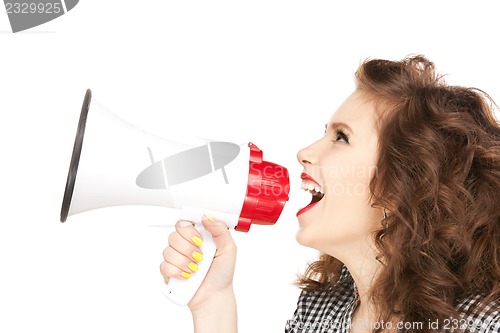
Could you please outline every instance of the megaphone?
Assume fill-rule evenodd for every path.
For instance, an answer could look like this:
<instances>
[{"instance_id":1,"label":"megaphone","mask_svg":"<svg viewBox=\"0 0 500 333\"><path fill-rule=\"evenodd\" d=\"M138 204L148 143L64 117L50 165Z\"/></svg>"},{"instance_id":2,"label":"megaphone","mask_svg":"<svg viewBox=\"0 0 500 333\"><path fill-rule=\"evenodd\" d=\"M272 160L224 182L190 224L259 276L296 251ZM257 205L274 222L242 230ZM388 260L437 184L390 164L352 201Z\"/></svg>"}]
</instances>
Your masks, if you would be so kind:
<instances>
[{"instance_id":1,"label":"megaphone","mask_svg":"<svg viewBox=\"0 0 500 333\"><path fill-rule=\"evenodd\" d=\"M60 221L65 222L68 216L99 208L122 205L153 205L180 209L180 219L192 221L205 240L201 248L205 259L199 263L199 270L187 280L170 279L164 295L176 304L185 305L191 300L207 273L216 251L211 235L202 227L201 220L204 214L226 224L228 228L247 232L252 224L273 225L278 219L288 198L290 186L286 167L263 160L263 152L255 144L239 145L231 142L209 141L204 145L194 146L173 141L145 132L120 118L92 99L91 91L87 90L82 106L61 209Z\"/></svg>"}]
</instances>

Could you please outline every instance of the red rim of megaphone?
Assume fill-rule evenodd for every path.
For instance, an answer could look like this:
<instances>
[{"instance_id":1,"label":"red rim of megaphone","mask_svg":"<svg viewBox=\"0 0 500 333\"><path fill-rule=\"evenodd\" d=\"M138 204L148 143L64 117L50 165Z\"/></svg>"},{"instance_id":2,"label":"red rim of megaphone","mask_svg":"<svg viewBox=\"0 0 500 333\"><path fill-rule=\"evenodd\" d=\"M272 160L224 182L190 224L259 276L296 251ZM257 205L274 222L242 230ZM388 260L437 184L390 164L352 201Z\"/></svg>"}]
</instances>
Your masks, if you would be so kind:
<instances>
[{"instance_id":1,"label":"red rim of megaphone","mask_svg":"<svg viewBox=\"0 0 500 333\"><path fill-rule=\"evenodd\" d=\"M254 143L249 143L250 152L249 171L246 195L238 223L234 230L248 232L250 228L251 224L258 224L271 225L276 223L281 213L288 198L290 187L288 170L283 166L263 160L263 152Z\"/></svg>"}]
</instances>

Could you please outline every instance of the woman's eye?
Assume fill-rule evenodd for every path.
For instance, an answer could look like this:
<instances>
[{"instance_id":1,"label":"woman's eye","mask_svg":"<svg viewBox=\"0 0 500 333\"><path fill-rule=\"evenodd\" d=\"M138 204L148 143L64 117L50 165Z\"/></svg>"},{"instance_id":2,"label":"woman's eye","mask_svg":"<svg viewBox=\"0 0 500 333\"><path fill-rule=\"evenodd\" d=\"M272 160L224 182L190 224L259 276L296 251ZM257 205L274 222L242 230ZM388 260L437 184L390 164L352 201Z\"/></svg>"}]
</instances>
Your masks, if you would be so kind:
<instances>
[{"instance_id":1,"label":"woman's eye","mask_svg":"<svg viewBox=\"0 0 500 333\"><path fill-rule=\"evenodd\" d=\"M342 142L349 143L349 140L346 134L341 130L336 130L335 133L335 142Z\"/></svg>"}]
</instances>

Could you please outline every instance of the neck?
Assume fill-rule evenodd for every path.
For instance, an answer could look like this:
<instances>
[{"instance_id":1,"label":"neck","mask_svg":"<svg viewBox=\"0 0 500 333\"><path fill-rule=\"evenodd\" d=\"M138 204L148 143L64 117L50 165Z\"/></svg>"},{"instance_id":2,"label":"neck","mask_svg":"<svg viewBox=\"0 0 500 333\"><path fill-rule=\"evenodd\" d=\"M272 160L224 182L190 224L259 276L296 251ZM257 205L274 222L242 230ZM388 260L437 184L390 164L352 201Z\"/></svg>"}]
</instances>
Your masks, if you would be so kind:
<instances>
[{"instance_id":1,"label":"neck","mask_svg":"<svg viewBox=\"0 0 500 333\"><path fill-rule=\"evenodd\" d=\"M342 251L333 251L329 254L343 262L349 271L355 283L359 297L358 314L363 314L363 317L368 316L372 317L374 313L373 309L375 308L369 296L372 286L382 265L376 258L376 252L373 242L368 241L351 247Z\"/></svg>"}]
</instances>

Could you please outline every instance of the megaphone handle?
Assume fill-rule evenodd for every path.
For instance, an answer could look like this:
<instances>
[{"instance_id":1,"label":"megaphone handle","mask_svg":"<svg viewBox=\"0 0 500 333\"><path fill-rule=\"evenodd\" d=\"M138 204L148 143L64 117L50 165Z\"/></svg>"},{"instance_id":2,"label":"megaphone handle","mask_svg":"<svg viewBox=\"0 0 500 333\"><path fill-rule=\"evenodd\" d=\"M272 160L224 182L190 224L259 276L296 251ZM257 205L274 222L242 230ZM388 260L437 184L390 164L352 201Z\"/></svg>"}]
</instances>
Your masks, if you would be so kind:
<instances>
[{"instance_id":1,"label":"megaphone handle","mask_svg":"<svg viewBox=\"0 0 500 333\"><path fill-rule=\"evenodd\" d=\"M197 262L198 267L198 271L191 274L190 278L182 280L171 278L168 283L166 289L163 294L173 302L179 305L187 305L193 297L203 281L210 267L216 252L215 244L210 233L205 229L201 223L196 223L195 227L199 232L203 239L203 243L200 247L201 251L203 254L203 259L201 262Z\"/></svg>"}]
</instances>

